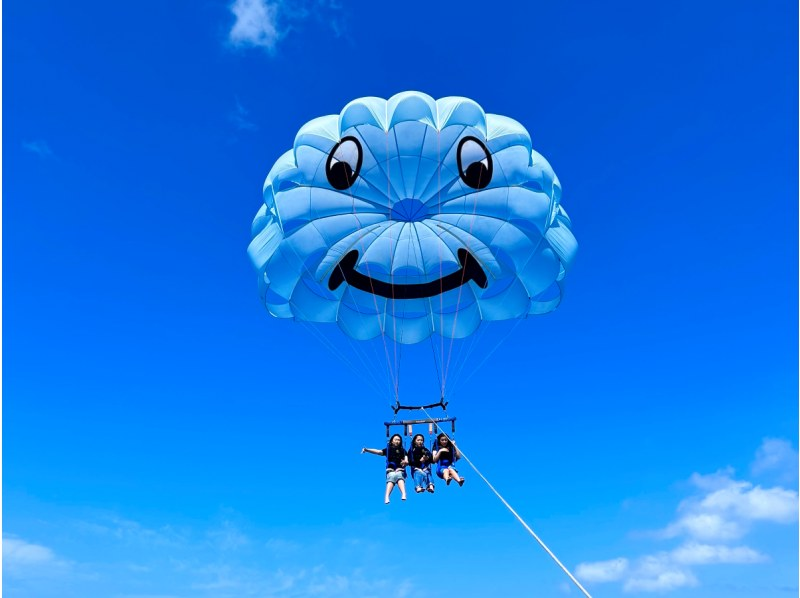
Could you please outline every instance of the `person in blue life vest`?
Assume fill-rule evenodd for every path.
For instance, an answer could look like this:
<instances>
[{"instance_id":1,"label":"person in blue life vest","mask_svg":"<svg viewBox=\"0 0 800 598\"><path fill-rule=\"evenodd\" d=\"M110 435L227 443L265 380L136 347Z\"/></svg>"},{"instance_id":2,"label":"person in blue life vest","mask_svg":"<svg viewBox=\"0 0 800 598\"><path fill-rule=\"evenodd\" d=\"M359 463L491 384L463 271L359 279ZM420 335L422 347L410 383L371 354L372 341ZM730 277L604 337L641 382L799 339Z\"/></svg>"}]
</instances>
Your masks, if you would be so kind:
<instances>
[{"instance_id":1,"label":"person in blue life vest","mask_svg":"<svg viewBox=\"0 0 800 598\"><path fill-rule=\"evenodd\" d=\"M380 449L366 448L362 448L362 453L368 453L378 455L382 455L386 457L386 478L385 503L389 505L390 499L390 495L396 484L401 492L401 499L406 501L406 491L405 487L406 469L408 462L407 454L402 442L402 437L398 434L394 434L390 439L386 448Z\"/></svg>"},{"instance_id":2,"label":"person in blue life vest","mask_svg":"<svg viewBox=\"0 0 800 598\"><path fill-rule=\"evenodd\" d=\"M460 458L460 454L457 448L451 439L444 433L440 433L437 437L432 455L433 462L437 464L436 474L449 485L452 480L456 481L460 487L464 484L465 479L459 475L453 464Z\"/></svg>"},{"instance_id":3,"label":"person in blue life vest","mask_svg":"<svg viewBox=\"0 0 800 598\"><path fill-rule=\"evenodd\" d=\"M425 440L423 434L416 434L412 440L411 446L408 452L408 458L412 471L412 475L414 480L416 493L422 493L426 490L432 494L435 489L431 474L431 464L433 460L431 452L425 446Z\"/></svg>"}]
</instances>

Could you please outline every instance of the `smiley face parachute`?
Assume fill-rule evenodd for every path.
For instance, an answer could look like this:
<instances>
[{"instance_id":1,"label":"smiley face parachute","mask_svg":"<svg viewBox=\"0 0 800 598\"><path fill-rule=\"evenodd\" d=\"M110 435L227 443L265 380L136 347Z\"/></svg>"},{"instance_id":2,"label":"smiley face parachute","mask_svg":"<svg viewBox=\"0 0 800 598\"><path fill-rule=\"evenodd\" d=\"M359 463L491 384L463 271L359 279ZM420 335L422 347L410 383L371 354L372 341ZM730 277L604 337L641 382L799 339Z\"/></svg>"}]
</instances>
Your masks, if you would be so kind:
<instances>
[{"instance_id":1,"label":"smiley face parachute","mask_svg":"<svg viewBox=\"0 0 800 598\"><path fill-rule=\"evenodd\" d=\"M434 335L449 339L464 339L486 322L517 319L554 310L561 301L564 278L578 248L561 201L561 187L549 163L532 148L530 136L521 124L505 116L486 114L476 102L459 96L435 100L419 92L405 92L386 99L369 97L353 100L338 114L316 118L299 129L293 148L282 155L270 170L263 187L264 204L254 219L248 252L258 272L260 296L271 315L316 324L336 324L347 336L360 340L382 337L403 346L418 343Z\"/></svg>"}]
</instances>

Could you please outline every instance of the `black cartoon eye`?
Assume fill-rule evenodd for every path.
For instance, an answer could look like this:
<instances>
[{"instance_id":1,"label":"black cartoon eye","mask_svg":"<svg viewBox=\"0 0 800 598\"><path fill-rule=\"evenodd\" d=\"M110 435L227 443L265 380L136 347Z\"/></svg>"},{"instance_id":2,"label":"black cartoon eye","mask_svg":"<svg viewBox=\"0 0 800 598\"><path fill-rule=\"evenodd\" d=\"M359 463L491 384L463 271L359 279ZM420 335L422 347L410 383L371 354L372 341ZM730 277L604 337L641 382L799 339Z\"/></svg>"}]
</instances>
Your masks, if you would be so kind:
<instances>
[{"instance_id":1,"label":"black cartoon eye","mask_svg":"<svg viewBox=\"0 0 800 598\"><path fill-rule=\"evenodd\" d=\"M481 141L474 137L466 137L460 141L457 152L457 161L460 177L468 186L474 189L483 189L490 183L493 170L493 164L491 156L487 148Z\"/></svg>"},{"instance_id":2,"label":"black cartoon eye","mask_svg":"<svg viewBox=\"0 0 800 598\"><path fill-rule=\"evenodd\" d=\"M326 163L326 175L331 186L338 190L345 190L352 186L358 176L362 163L362 150L360 142L354 137L345 137L337 144L331 150Z\"/></svg>"}]
</instances>

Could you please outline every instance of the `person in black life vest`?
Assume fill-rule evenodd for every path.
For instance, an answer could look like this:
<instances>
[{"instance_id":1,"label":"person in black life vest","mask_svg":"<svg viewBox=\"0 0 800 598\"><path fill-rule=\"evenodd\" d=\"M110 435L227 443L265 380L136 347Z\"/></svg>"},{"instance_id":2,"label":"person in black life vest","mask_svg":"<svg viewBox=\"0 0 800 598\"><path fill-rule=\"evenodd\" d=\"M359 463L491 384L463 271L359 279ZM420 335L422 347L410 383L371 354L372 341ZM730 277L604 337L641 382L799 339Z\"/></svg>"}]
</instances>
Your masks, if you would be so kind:
<instances>
[{"instance_id":1,"label":"person in black life vest","mask_svg":"<svg viewBox=\"0 0 800 598\"><path fill-rule=\"evenodd\" d=\"M460 457L460 453L455 445L445 433L440 433L437 437L434 447L433 454L433 462L437 463L437 468L436 472L437 476L445 480L446 484L449 485L451 480L455 480L461 487L464 482L464 478L460 477L453 465Z\"/></svg>"},{"instance_id":2,"label":"person in black life vest","mask_svg":"<svg viewBox=\"0 0 800 598\"><path fill-rule=\"evenodd\" d=\"M402 500L406 500L405 478L407 474L405 468L408 464L408 460L407 455L402 443L402 437L398 434L394 434L390 439L386 448L382 449L362 448L362 453L368 453L378 455L382 455L386 457L386 479L385 502L387 505L390 501L390 494L396 484L400 490Z\"/></svg>"},{"instance_id":3,"label":"person in black life vest","mask_svg":"<svg viewBox=\"0 0 800 598\"><path fill-rule=\"evenodd\" d=\"M422 494L426 490L432 494L434 491L434 486L431 475L432 454L425 446L423 434L416 434L413 438L408 454L409 464L412 469L412 474L415 484L415 491Z\"/></svg>"}]
</instances>

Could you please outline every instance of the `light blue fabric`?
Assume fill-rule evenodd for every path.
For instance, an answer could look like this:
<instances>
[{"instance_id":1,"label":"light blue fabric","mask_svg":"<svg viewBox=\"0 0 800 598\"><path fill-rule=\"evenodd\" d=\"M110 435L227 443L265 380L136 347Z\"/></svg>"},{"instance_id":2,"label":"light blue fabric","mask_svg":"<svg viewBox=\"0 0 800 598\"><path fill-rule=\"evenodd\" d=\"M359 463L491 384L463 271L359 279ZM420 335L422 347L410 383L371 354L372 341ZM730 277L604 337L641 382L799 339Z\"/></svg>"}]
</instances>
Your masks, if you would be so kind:
<instances>
[{"instance_id":1,"label":"light blue fabric","mask_svg":"<svg viewBox=\"0 0 800 598\"><path fill-rule=\"evenodd\" d=\"M452 97L436 100L419 92L405 92L388 99L360 98L347 105L340 114L316 118L302 127L296 137L293 149L280 157L268 174L263 188L264 204L254 219L248 252L259 273L260 294L269 312L277 317L338 324L345 333L359 340L384 334L403 344L418 343L434 333L462 339L476 330L482 321L505 320L553 311L561 300L564 277L578 250L569 219L560 204L561 187L549 163L531 147L530 136L522 125L507 117L485 113L480 106L468 98ZM397 299L357 288L346 281L334 288L328 283L343 257L353 251L359 252L354 270L374 282L407 287L442 281L447 275L463 271L457 255L465 248L486 276L485 289L475 279L427 297ZM344 160L355 169L356 144L350 141L328 159L338 143L351 136L361 146L360 167L349 188L336 189L329 178L327 165ZM488 185L477 188L468 184L467 165L485 158L480 143L489 150L492 169ZM481 143L462 142L470 136Z\"/></svg>"}]
</instances>

